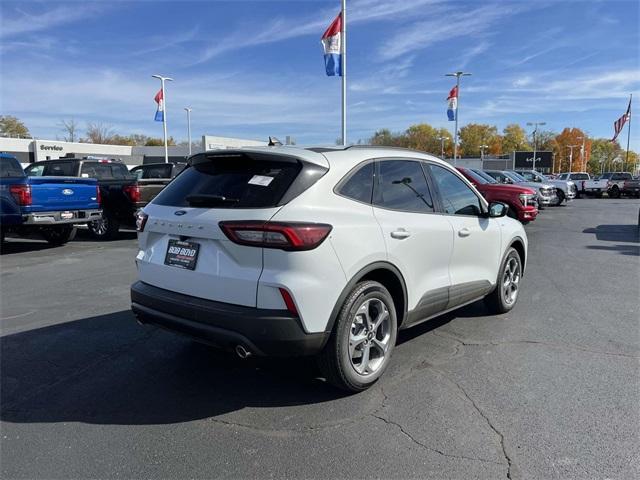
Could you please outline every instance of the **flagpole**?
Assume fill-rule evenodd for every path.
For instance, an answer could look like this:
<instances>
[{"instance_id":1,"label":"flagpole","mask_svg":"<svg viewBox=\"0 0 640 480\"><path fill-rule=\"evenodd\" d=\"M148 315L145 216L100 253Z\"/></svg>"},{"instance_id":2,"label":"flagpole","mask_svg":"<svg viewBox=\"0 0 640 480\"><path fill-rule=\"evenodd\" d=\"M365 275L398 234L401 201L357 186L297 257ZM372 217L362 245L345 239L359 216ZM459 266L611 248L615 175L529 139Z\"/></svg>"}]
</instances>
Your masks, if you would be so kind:
<instances>
[{"instance_id":1,"label":"flagpole","mask_svg":"<svg viewBox=\"0 0 640 480\"><path fill-rule=\"evenodd\" d=\"M460 76L470 76L472 73L467 73L460 71L454 72L456 73L445 74L445 76L456 76L456 99L455 122L454 145L454 166L457 165L458 139L458 115L460 104Z\"/></svg>"},{"instance_id":2,"label":"flagpole","mask_svg":"<svg viewBox=\"0 0 640 480\"><path fill-rule=\"evenodd\" d=\"M342 145L346 146L347 142L346 121L346 97L347 93L346 86L347 79L346 56L346 0L342 0L342 11L341 34L341 62L342 84Z\"/></svg>"},{"instance_id":3,"label":"flagpole","mask_svg":"<svg viewBox=\"0 0 640 480\"><path fill-rule=\"evenodd\" d=\"M165 163L168 163L168 153L167 130L167 107L165 87L165 81L172 81L173 79L169 77L164 77L160 75L152 75L152 77L157 78L161 80L162 99L163 105L163 127L164 145L165 159Z\"/></svg>"},{"instance_id":4,"label":"flagpole","mask_svg":"<svg viewBox=\"0 0 640 480\"><path fill-rule=\"evenodd\" d=\"M629 161L630 140L630 135L631 115L632 94L630 94L629 108L628 123L628 133L627 146L625 163L626 165Z\"/></svg>"}]
</instances>

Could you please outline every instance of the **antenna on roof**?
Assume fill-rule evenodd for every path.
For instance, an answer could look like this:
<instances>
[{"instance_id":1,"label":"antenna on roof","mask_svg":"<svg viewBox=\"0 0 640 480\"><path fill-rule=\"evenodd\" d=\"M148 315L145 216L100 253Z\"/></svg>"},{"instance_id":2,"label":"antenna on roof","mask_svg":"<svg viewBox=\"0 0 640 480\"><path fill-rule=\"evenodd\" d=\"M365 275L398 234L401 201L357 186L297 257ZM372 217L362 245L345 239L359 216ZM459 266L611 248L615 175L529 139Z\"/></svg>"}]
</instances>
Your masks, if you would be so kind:
<instances>
[{"instance_id":1,"label":"antenna on roof","mask_svg":"<svg viewBox=\"0 0 640 480\"><path fill-rule=\"evenodd\" d=\"M269 136L268 139L269 139L268 146L281 146L283 145L281 141L280 141L275 137Z\"/></svg>"}]
</instances>

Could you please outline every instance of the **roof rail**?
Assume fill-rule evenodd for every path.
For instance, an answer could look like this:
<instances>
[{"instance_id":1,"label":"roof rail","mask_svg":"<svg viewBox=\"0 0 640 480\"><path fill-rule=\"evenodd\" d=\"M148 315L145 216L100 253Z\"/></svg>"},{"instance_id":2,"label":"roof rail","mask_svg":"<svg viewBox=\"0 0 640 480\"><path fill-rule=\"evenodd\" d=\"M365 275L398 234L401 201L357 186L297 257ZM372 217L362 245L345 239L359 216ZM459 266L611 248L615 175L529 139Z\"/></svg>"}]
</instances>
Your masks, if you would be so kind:
<instances>
[{"instance_id":1,"label":"roof rail","mask_svg":"<svg viewBox=\"0 0 640 480\"><path fill-rule=\"evenodd\" d=\"M324 152L340 150L359 149L389 149L422 154L433 155L431 153L415 149L403 147L391 146L379 145L357 144L345 146L336 145L338 146L314 147L308 147L305 149L321 153Z\"/></svg>"}]
</instances>

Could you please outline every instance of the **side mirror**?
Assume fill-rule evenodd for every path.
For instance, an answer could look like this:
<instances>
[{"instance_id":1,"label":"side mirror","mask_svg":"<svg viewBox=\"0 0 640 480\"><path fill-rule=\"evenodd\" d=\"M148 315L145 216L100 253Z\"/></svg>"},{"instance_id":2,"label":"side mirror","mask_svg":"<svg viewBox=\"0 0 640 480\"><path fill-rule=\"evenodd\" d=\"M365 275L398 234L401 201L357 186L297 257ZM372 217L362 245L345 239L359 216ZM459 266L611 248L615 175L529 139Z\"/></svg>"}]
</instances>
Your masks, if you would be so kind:
<instances>
[{"instance_id":1,"label":"side mirror","mask_svg":"<svg viewBox=\"0 0 640 480\"><path fill-rule=\"evenodd\" d=\"M489 205L489 209L488 216L491 218L496 218L503 217L507 214L508 206L502 203L498 202L491 202Z\"/></svg>"},{"instance_id":2,"label":"side mirror","mask_svg":"<svg viewBox=\"0 0 640 480\"><path fill-rule=\"evenodd\" d=\"M513 180L507 177L505 178L504 179L503 183L508 184L513 184Z\"/></svg>"}]
</instances>

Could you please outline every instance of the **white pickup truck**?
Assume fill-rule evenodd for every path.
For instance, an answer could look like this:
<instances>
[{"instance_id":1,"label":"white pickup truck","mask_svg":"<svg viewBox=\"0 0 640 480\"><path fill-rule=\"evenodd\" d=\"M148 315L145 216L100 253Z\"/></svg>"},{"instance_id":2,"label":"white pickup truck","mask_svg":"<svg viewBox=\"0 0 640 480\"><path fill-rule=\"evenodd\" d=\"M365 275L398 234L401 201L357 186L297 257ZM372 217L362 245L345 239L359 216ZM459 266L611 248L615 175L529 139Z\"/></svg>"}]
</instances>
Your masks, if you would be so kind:
<instances>
[{"instance_id":1,"label":"white pickup truck","mask_svg":"<svg viewBox=\"0 0 640 480\"><path fill-rule=\"evenodd\" d=\"M581 194L585 193L583 186L585 181L591 180L591 176L585 172L569 172L559 174L556 179L559 180L569 181L573 181L576 187L576 198L579 198Z\"/></svg>"},{"instance_id":2,"label":"white pickup truck","mask_svg":"<svg viewBox=\"0 0 640 480\"><path fill-rule=\"evenodd\" d=\"M594 195L600 198L605 191L612 198L619 198L623 193L628 194L634 194L629 187L629 184L624 183L633 180L633 176L627 172L606 172L599 176L597 180L589 180L584 182L582 188L585 194L590 195Z\"/></svg>"}]
</instances>

